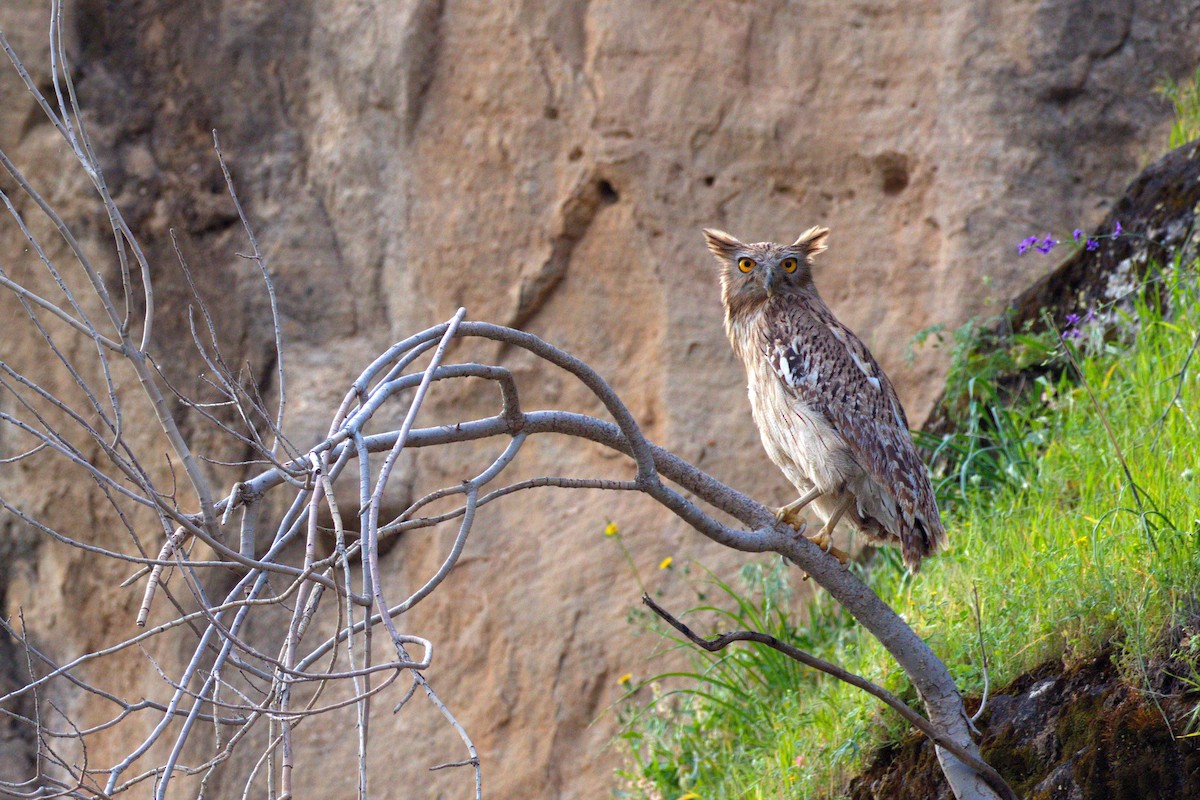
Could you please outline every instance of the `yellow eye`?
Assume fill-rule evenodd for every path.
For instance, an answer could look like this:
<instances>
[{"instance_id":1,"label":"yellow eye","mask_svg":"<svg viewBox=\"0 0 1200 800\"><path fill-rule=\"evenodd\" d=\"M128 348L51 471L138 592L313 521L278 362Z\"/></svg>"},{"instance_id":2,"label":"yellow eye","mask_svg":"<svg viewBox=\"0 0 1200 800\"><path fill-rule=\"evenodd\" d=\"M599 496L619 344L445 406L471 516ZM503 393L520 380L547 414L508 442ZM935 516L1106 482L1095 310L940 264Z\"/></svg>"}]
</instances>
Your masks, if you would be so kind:
<instances>
[{"instance_id":1,"label":"yellow eye","mask_svg":"<svg viewBox=\"0 0 1200 800\"><path fill-rule=\"evenodd\" d=\"M780 265L783 270L788 273L793 273L797 269L798 263L796 258L790 257L782 260Z\"/></svg>"},{"instance_id":2,"label":"yellow eye","mask_svg":"<svg viewBox=\"0 0 1200 800\"><path fill-rule=\"evenodd\" d=\"M748 257L741 257L738 261L738 268L744 273L748 273L753 270L757 263L752 259Z\"/></svg>"}]
</instances>

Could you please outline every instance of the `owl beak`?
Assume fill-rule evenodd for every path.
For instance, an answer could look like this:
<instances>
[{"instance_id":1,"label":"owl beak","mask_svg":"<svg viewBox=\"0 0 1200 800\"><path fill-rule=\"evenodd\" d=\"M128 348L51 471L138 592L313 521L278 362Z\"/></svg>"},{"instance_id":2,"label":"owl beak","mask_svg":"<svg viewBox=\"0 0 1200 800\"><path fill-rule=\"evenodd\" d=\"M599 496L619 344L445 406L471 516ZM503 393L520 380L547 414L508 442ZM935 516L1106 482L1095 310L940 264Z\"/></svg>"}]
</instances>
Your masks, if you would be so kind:
<instances>
[{"instance_id":1,"label":"owl beak","mask_svg":"<svg viewBox=\"0 0 1200 800\"><path fill-rule=\"evenodd\" d=\"M778 274L776 270L772 268L768 268L765 272L764 281L764 287L769 298L774 296L775 288L778 282Z\"/></svg>"}]
</instances>

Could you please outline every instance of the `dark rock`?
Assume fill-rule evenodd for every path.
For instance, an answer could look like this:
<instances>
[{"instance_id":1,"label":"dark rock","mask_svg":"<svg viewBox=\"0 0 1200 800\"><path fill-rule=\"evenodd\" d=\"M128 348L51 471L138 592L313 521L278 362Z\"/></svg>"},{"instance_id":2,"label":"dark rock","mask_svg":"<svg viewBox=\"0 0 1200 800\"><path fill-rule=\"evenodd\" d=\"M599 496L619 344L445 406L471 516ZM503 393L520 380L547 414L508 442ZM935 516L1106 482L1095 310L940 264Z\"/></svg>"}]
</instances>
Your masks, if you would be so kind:
<instances>
[{"instance_id":1,"label":"dark rock","mask_svg":"<svg viewBox=\"0 0 1200 800\"><path fill-rule=\"evenodd\" d=\"M1068 669L1052 661L1019 678L992 697L978 725L982 735L979 745L983 758L998 770L1021 796L1034 800L1137 800L1200 797L1200 747L1193 738L1182 736L1194 702L1178 694L1154 700L1124 682L1109 652ZM855 800L950 797L931 747L923 738L914 737L879 753L871 766L851 783L849 794ZM978 706L978 699L968 702L968 707Z\"/></svg>"},{"instance_id":2,"label":"dark rock","mask_svg":"<svg viewBox=\"0 0 1200 800\"><path fill-rule=\"evenodd\" d=\"M1012 301L1008 324L1017 331L1029 323L1036 329L1042 326L1041 315L1044 309L1057 321L1066 314L1118 301L1145 276L1148 267L1166 265L1176 256L1194 254L1197 241L1195 235L1196 217L1200 207L1200 140L1171 151L1143 171L1129 186L1100 226L1093 233L1093 237L1111 235L1119 221L1125 233L1119 237L1098 239L1099 247L1091 252L1081 248Z\"/></svg>"}]
</instances>

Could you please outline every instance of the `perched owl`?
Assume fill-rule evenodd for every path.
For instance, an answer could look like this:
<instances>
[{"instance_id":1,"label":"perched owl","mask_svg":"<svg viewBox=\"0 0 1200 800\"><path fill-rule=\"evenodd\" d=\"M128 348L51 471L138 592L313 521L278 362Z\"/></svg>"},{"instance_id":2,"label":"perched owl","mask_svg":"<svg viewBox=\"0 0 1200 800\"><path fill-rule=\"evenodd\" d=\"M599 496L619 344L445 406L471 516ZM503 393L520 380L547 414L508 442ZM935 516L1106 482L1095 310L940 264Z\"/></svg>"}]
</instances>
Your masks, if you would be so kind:
<instances>
[{"instance_id":1,"label":"perched owl","mask_svg":"<svg viewBox=\"0 0 1200 800\"><path fill-rule=\"evenodd\" d=\"M745 364L752 412L768 455L798 490L801 498L779 510L778 517L798 527L798 511L811 503L825 525L810 539L845 562L845 554L831 549L831 534L840 520L845 519L875 544L900 544L905 564L915 573L922 559L944 546L946 537L926 471L912 444L905 415L891 382L856 335L836 319L817 292L810 269L815 255L826 249L827 228L813 226L790 245L770 243L744 244L721 230L704 230L708 246L719 262L726 331L735 352Z\"/></svg>"}]
</instances>

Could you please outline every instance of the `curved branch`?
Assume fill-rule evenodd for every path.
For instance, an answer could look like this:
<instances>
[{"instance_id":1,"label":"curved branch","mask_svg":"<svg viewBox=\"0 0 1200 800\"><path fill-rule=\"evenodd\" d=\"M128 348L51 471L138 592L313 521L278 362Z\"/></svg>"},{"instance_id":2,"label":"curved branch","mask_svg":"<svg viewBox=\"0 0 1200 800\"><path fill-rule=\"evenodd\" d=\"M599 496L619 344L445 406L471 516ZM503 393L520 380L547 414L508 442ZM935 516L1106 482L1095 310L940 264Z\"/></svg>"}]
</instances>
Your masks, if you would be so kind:
<instances>
[{"instance_id":1,"label":"curved branch","mask_svg":"<svg viewBox=\"0 0 1200 800\"><path fill-rule=\"evenodd\" d=\"M658 479L654 469L650 443L644 436L632 414L615 392L597 372L583 361L551 345L533 334L490 323L478 322L464 322L459 326L460 336L477 336L520 347L576 376L601 401L617 423L629 445L638 469L637 480L647 486L657 483Z\"/></svg>"}]
</instances>

